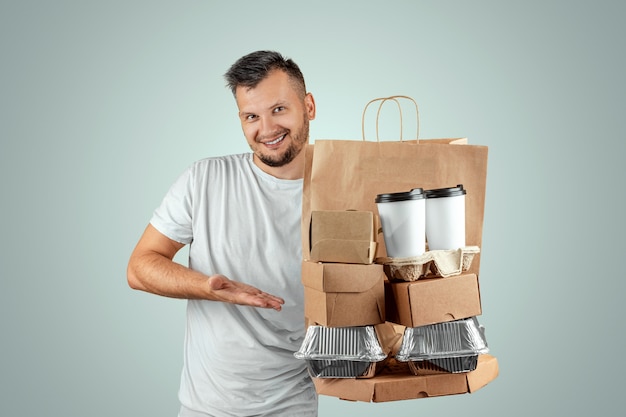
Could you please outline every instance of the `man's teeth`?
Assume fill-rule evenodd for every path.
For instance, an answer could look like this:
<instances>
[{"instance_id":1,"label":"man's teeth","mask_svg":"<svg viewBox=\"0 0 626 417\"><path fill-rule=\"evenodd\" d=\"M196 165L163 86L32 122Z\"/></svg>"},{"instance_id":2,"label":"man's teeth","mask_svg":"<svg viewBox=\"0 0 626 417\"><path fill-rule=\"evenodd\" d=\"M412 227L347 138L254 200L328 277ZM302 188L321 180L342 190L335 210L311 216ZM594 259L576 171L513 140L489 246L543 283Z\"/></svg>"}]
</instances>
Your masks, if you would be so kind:
<instances>
[{"instance_id":1,"label":"man's teeth","mask_svg":"<svg viewBox=\"0 0 626 417\"><path fill-rule=\"evenodd\" d=\"M273 145L278 143L284 139L285 135L283 135L276 139L276 140L265 143L268 145Z\"/></svg>"}]
</instances>

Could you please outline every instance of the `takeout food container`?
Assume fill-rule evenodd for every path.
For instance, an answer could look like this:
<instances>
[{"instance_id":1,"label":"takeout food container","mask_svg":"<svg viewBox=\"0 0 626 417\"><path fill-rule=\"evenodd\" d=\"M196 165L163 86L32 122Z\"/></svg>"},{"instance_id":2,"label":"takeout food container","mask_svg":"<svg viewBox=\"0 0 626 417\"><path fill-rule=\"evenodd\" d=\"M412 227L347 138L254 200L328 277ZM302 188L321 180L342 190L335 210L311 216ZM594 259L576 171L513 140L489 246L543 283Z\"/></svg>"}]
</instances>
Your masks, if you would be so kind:
<instances>
[{"instance_id":1,"label":"takeout food container","mask_svg":"<svg viewBox=\"0 0 626 417\"><path fill-rule=\"evenodd\" d=\"M363 264L372 264L376 256L378 220L374 213L369 211L345 210L321 210L311 212L310 241L311 250L309 260L317 262L329 262Z\"/></svg>"},{"instance_id":2,"label":"takeout food container","mask_svg":"<svg viewBox=\"0 0 626 417\"><path fill-rule=\"evenodd\" d=\"M310 322L329 327L341 327L377 325L385 322L385 275L383 265L375 264L366 265L362 264L325 263L308 261L303 261L301 278L304 288L304 310L305 318Z\"/></svg>"},{"instance_id":3,"label":"takeout food container","mask_svg":"<svg viewBox=\"0 0 626 417\"><path fill-rule=\"evenodd\" d=\"M412 373L419 375L429 371L438 372L438 371L456 373L473 371L477 366L478 355L489 352L484 332L484 327L479 324L476 316L465 319L411 328L406 328L403 337L402 344L396 356L397 361L408 362Z\"/></svg>"},{"instance_id":4,"label":"takeout food container","mask_svg":"<svg viewBox=\"0 0 626 417\"><path fill-rule=\"evenodd\" d=\"M428 375L442 373L456 373L469 372L476 369L479 355L475 353L474 355L443 358L418 361L409 361L408 364L410 371L415 375Z\"/></svg>"},{"instance_id":5,"label":"takeout food container","mask_svg":"<svg viewBox=\"0 0 626 417\"><path fill-rule=\"evenodd\" d=\"M458 320L481 315L482 311L478 277L474 274L464 274L457 276L442 278L426 278L411 282L399 281L385 281L385 315L388 320L407 327L416 327Z\"/></svg>"},{"instance_id":6,"label":"takeout food container","mask_svg":"<svg viewBox=\"0 0 626 417\"><path fill-rule=\"evenodd\" d=\"M309 371L313 377L322 378L368 378L375 376L377 363L384 361L389 356L383 350L374 327L370 326L340 327L329 327L317 325L308 326L306 335L300 348L294 355L296 358L306 360Z\"/></svg>"}]
</instances>

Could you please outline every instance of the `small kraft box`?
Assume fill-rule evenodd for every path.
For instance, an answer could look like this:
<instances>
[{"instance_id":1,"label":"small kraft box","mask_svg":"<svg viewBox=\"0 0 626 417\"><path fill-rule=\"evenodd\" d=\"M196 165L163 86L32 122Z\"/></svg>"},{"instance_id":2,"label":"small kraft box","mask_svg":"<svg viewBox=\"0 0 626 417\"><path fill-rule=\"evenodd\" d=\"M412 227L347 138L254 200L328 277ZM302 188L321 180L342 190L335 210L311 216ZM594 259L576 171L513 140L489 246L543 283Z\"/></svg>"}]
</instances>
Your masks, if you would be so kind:
<instances>
[{"instance_id":1,"label":"small kraft box","mask_svg":"<svg viewBox=\"0 0 626 417\"><path fill-rule=\"evenodd\" d=\"M342 327L375 325L385 322L385 276L382 265L376 264L363 265L359 264L327 263L321 263L309 261L302 261L302 281L304 288L305 317L308 323L313 323L329 327Z\"/></svg>"},{"instance_id":2,"label":"small kraft box","mask_svg":"<svg viewBox=\"0 0 626 417\"><path fill-rule=\"evenodd\" d=\"M401 282L389 281L385 282L386 302L386 314L387 320L409 327L415 327L468 318L482 314L478 279L475 274L463 274L445 278L430 278L409 282Z\"/></svg>"},{"instance_id":3,"label":"small kraft box","mask_svg":"<svg viewBox=\"0 0 626 417\"><path fill-rule=\"evenodd\" d=\"M352 210L332 210L328 211L315 211L311 212L310 235L310 260L320 262L352 263L359 264L372 264L376 256L377 242L377 220L373 212Z\"/></svg>"}]
</instances>

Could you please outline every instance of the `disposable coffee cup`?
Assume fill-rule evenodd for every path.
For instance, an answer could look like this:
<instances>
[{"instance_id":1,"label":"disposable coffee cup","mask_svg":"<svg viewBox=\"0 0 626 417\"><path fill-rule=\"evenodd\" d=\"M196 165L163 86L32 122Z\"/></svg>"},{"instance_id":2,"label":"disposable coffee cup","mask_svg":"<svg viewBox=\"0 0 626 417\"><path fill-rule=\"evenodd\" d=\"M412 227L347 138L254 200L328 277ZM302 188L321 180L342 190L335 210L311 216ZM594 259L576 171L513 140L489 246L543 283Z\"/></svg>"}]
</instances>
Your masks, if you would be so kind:
<instances>
[{"instance_id":1,"label":"disposable coffee cup","mask_svg":"<svg viewBox=\"0 0 626 417\"><path fill-rule=\"evenodd\" d=\"M425 196L422 188L415 188L408 192L385 194L378 194L375 200L380 218L387 256L393 258L402 258L422 255L425 251Z\"/></svg>"},{"instance_id":2,"label":"disposable coffee cup","mask_svg":"<svg viewBox=\"0 0 626 417\"><path fill-rule=\"evenodd\" d=\"M426 224L425 229L429 250L448 250L457 249L465 246L465 200L466 190L462 189L464 185L460 184L455 187L427 190L425 192L426 199L425 203L426 207Z\"/></svg>"}]
</instances>

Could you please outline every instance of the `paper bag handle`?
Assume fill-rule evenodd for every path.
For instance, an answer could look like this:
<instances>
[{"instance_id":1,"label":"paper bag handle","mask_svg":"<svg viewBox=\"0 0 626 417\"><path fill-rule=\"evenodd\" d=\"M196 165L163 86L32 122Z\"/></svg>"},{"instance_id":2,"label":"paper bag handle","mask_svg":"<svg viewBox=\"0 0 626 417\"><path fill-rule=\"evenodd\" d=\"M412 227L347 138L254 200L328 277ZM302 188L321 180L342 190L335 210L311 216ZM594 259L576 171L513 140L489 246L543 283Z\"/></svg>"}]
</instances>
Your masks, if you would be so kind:
<instances>
[{"instance_id":1,"label":"paper bag handle","mask_svg":"<svg viewBox=\"0 0 626 417\"><path fill-rule=\"evenodd\" d=\"M420 126L419 119L419 109L417 104L415 100L409 96L399 95L394 96L377 98L372 100L367 103L363 111L362 118L362 140L365 141L365 116L367 109L369 105L377 101L381 101L380 105L377 112L376 119L376 137L377 141L380 141L379 136L379 120L380 112L384 103L389 100L395 101L398 106L400 119L400 141L402 141L403 130L402 107L397 99L398 98L403 98L412 101L415 106L416 116L416 139L419 143L419 130Z\"/></svg>"}]
</instances>

